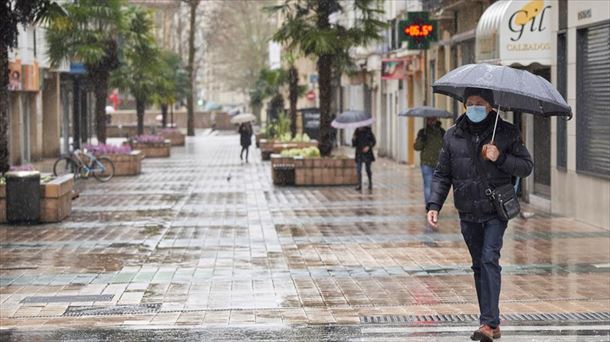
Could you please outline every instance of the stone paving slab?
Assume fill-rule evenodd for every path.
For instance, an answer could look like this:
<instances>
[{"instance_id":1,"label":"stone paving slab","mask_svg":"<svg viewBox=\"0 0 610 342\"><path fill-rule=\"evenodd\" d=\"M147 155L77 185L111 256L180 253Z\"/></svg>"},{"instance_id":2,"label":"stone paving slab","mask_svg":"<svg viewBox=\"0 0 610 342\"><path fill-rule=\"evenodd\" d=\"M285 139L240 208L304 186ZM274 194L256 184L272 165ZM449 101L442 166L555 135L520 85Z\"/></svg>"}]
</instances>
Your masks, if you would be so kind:
<instances>
[{"instance_id":1,"label":"stone paving slab","mask_svg":"<svg viewBox=\"0 0 610 342\"><path fill-rule=\"evenodd\" d=\"M478 310L467 250L460 235L457 213L450 203L443 210L439 232L425 230L422 186L418 169L381 159L374 165L376 186L373 192L356 192L350 187L273 187L269 163L260 161L258 150L252 150L250 164L240 164L238 135L202 135L187 139L186 147L173 148L171 159L145 159L141 176L114 178L110 183L84 182L81 197L73 202L74 214L63 223L34 226L0 226L0 335L16 341L47 337L73 339L78 336L59 328L76 328L82 335L147 338L147 327L163 328L167 339L242 339L243 334L259 340L272 335L276 340L316 338L340 340L382 340L423 338L427 341L454 341L456 336L466 337L474 324L426 326L371 327L362 323L362 317L397 315L445 315L476 314ZM610 313L610 228L586 225L573 219L537 212L533 218L512 220L507 231L501 262L504 268L501 308L503 314ZM589 326L589 322L574 321L576 328L562 331L560 323L548 321L542 333L557 342L601 335L603 341L609 329ZM111 295L112 301L53 303L23 303L27 297L88 296ZM545 340L534 329L516 328L507 332L511 340ZM118 313L117 307L152 305L155 312ZM70 316L75 309L90 313L85 316ZM40 331L29 335L23 329ZM92 328L117 330L87 331ZM185 326L188 330L170 329Z\"/></svg>"}]
</instances>

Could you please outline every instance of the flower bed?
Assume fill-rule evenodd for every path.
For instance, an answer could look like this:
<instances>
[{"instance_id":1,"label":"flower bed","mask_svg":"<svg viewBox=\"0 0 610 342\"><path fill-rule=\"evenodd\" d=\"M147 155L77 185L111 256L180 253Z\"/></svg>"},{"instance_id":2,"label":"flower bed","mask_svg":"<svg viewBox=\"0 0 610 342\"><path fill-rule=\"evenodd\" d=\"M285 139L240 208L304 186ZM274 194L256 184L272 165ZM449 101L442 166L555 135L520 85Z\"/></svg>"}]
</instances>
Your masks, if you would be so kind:
<instances>
[{"instance_id":1,"label":"flower bed","mask_svg":"<svg viewBox=\"0 0 610 342\"><path fill-rule=\"evenodd\" d=\"M41 176L41 202L40 209L41 211L40 222L45 223L60 222L71 214L72 192L74 185L73 175L69 174L61 176L55 177L48 175ZM6 185L0 182L0 223L7 223L6 210Z\"/></svg>"},{"instance_id":2,"label":"flower bed","mask_svg":"<svg viewBox=\"0 0 610 342\"><path fill-rule=\"evenodd\" d=\"M97 157L104 156L110 158L114 164L115 170L114 176L126 176L139 175L141 172L142 159L144 158L144 153L139 150L132 150L131 145L124 145L120 146L112 145L106 145L103 144L99 145L85 145L86 148Z\"/></svg>"},{"instance_id":3,"label":"flower bed","mask_svg":"<svg viewBox=\"0 0 610 342\"><path fill-rule=\"evenodd\" d=\"M358 183L354 159L345 157L332 158L316 157L311 158L299 157L285 157L273 154L271 158L272 171L274 184L279 185L313 186L320 185L354 185ZM288 180L295 179L292 184ZM290 169L294 174L290 175Z\"/></svg>"},{"instance_id":4,"label":"flower bed","mask_svg":"<svg viewBox=\"0 0 610 342\"><path fill-rule=\"evenodd\" d=\"M172 146L184 146L185 144L185 134L181 133L180 130L173 128L167 128L159 131L159 135L171 141Z\"/></svg>"},{"instance_id":5,"label":"flower bed","mask_svg":"<svg viewBox=\"0 0 610 342\"><path fill-rule=\"evenodd\" d=\"M292 149L301 149L309 147L317 147L319 143L315 140L307 141L299 141L283 142L265 139L261 139L259 143L261 154L262 160L270 160L271 154L278 154L285 150Z\"/></svg>"},{"instance_id":6,"label":"flower bed","mask_svg":"<svg viewBox=\"0 0 610 342\"><path fill-rule=\"evenodd\" d=\"M146 158L150 158L169 157L171 153L171 142L161 136L157 135L141 135L132 137L125 143L130 145L133 150L139 150L143 153Z\"/></svg>"}]
</instances>

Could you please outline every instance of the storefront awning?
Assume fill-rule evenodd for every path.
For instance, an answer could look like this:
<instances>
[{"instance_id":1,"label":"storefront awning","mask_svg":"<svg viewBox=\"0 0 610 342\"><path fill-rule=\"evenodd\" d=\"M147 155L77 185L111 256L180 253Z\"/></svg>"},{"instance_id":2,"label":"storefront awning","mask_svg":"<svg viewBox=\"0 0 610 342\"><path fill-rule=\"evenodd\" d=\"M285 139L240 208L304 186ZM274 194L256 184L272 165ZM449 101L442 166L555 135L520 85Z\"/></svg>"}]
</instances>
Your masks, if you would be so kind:
<instances>
[{"instance_id":1,"label":"storefront awning","mask_svg":"<svg viewBox=\"0 0 610 342\"><path fill-rule=\"evenodd\" d=\"M476 62L482 62L506 65L516 64L525 66L535 63L543 65L551 65L552 60L551 39L551 13L553 9L549 0L533 0L529 1L515 0L502 0L494 3L484 12L479 21L476 31Z\"/></svg>"}]
</instances>

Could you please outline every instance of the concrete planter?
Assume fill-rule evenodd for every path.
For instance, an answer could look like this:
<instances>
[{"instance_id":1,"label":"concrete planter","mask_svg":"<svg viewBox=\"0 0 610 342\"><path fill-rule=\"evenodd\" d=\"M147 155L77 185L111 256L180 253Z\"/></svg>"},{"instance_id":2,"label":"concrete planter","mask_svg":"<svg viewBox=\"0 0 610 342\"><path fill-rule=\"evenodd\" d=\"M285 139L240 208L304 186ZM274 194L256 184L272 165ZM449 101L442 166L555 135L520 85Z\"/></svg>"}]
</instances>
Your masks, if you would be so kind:
<instances>
[{"instance_id":1,"label":"concrete planter","mask_svg":"<svg viewBox=\"0 0 610 342\"><path fill-rule=\"evenodd\" d=\"M280 154L283 150L292 149L300 149L310 147L317 147L319 143L315 140L308 142L288 142L284 143L272 140L261 139L259 143L261 154L262 160L270 160L272 154Z\"/></svg>"},{"instance_id":2,"label":"concrete planter","mask_svg":"<svg viewBox=\"0 0 610 342\"><path fill-rule=\"evenodd\" d=\"M172 131L160 131L159 134L160 135L166 139L170 140L173 147L174 146L185 146L185 134L183 134L179 131L176 130Z\"/></svg>"},{"instance_id":3,"label":"concrete planter","mask_svg":"<svg viewBox=\"0 0 610 342\"><path fill-rule=\"evenodd\" d=\"M171 153L171 141L166 139L164 142L156 143L129 143L133 150L139 150L143 153L146 158L155 158L170 157Z\"/></svg>"},{"instance_id":4,"label":"concrete planter","mask_svg":"<svg viewBox=\"0 0 610 342\"><path fill-rule=\"evenodd\" d=\"M299 157L293 158L276 155L271 156L274 184L286 184L285 180L286 178L282 171L287 173L290 169L294 170L294 185L303 186L336 185L356 185L358 182L355 166L355 160L351 158L303 158Z\"/></svg>"},{"instance_id":5,"label":"concrete planter","mask_svg":"<svg viewBox=\"0 0 610 342\"><path fill-rule=\"evenodd\" d=\"M41 204L40 208L41 212L40 223L49 223L60 222L66 218L71 214L72 205L72 192L74 185L73 175L69 174L63 176L57 177L50 181L41 185ZM0 185L0 223L6 223L6 189L5 185Z\"/></svg>"},{"instance_id":6,"label":"concrete planter","mask_svg":"<svg viewBox=\"0 0 610 342\"><path fill-rule=\"evenodd\" d=\"M111 159L114 165L115 169L114 176L128 176L139 175L141 171L142 160L145 156L143 152L139 150L134 150L127 154L108 154L103 156Z\"/></svg>"}]
</instances>

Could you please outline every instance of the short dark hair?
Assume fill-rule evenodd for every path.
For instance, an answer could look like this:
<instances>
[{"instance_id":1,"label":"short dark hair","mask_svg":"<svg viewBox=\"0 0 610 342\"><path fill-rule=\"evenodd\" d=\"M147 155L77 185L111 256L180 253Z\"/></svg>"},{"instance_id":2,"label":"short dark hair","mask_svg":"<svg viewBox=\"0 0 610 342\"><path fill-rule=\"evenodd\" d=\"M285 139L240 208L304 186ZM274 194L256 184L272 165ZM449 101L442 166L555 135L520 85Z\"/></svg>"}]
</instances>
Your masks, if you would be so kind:
<instances>
[{"instance_id":1,"label":"short dark hair","mask_svg":"<svg viewBox=\"0 0 610 342\"><path fill-rule=\"evenodd\" d=\"M464 92L463 101L465 106L468 97L473 96L479 96L489 103L493 108L494 104L494 98L493 91L489 90L490 89L479 88L469 87L464 90Z\"/></svg>"}]
</instances>

